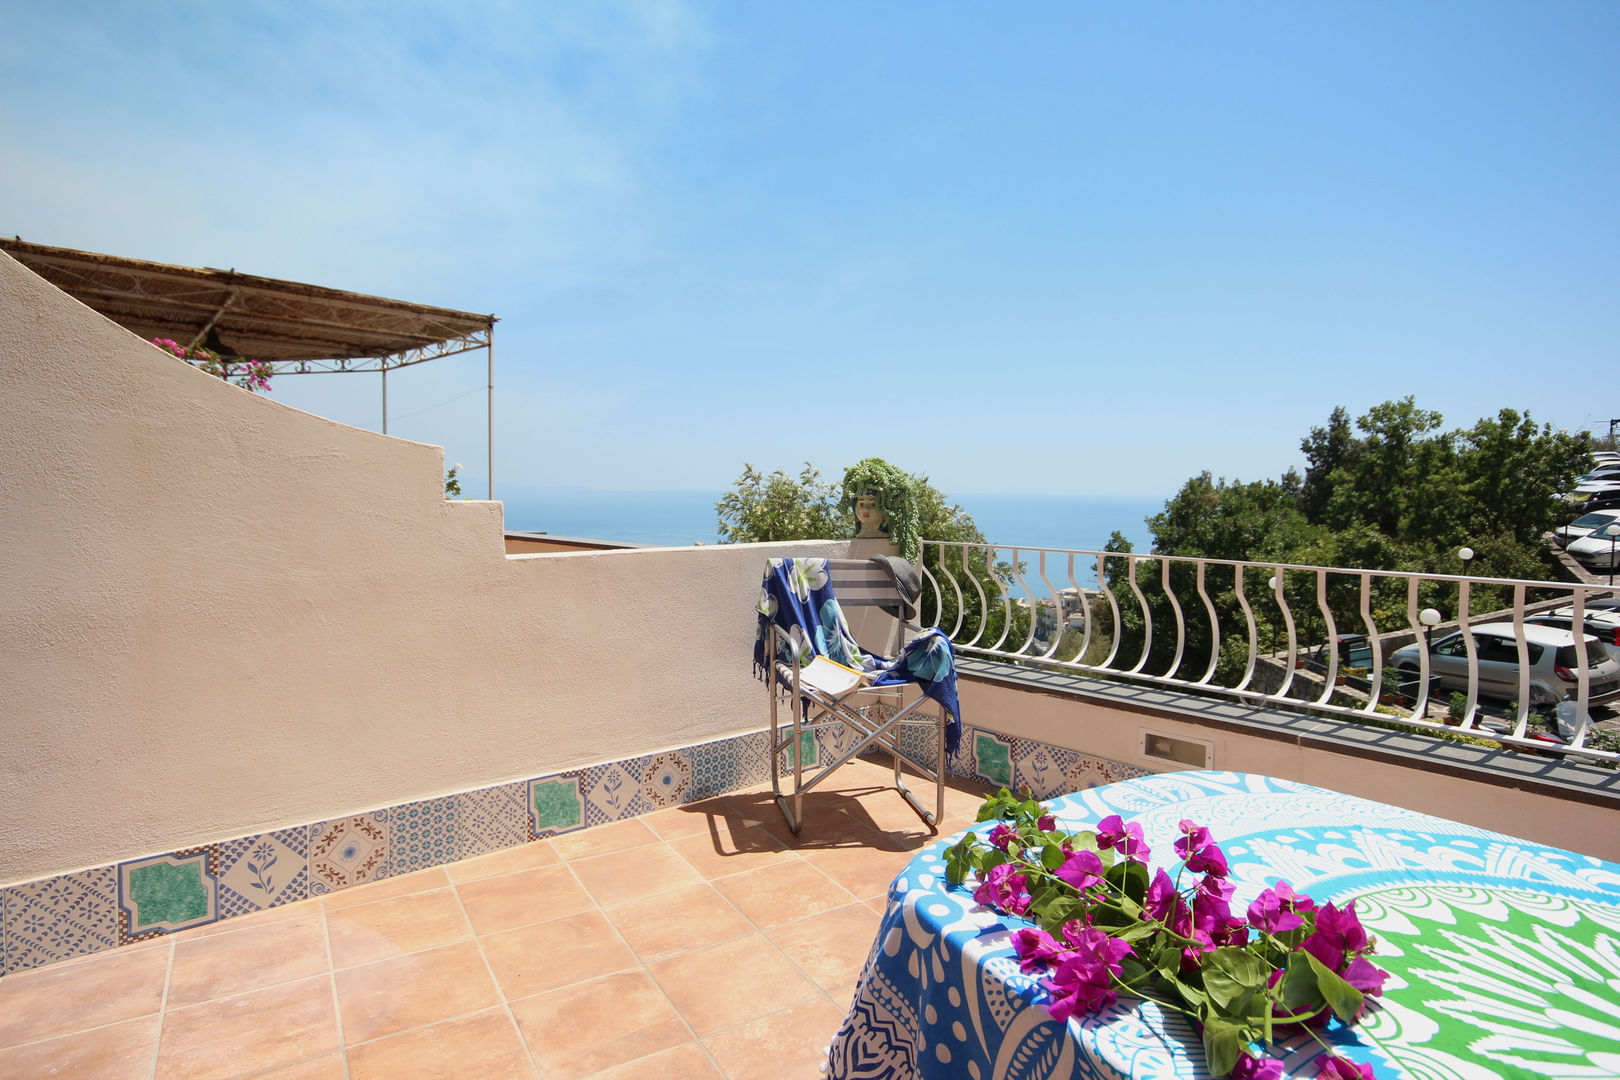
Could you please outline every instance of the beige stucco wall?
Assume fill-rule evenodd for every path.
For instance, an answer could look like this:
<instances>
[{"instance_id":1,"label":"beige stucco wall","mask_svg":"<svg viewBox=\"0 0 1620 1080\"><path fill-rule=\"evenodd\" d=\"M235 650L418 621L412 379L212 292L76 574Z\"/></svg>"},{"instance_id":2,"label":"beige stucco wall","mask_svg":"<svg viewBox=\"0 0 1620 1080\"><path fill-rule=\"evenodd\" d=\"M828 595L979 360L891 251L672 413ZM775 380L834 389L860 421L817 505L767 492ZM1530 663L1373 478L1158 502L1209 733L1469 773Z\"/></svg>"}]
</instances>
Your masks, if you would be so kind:
<instances>
[{"instance_id":1,"label":"beige stucco wall","mask_svg":"<svg viewBox=\"0 0 1620 1080\"><path fill-rule=\"evenodd\" d=\"M1601 806L1475 782L1460 776L1345 754L1336 754L1225 729L1114 708L1080 698L1030 692L1001 684L965 679L960 684L962 711L968 722L1014 736L1035 739L1163 773L1177 767L1142 755L1143 730L1213 744L1210 768L1280 777L1335 790L1620 862L1620 831L1616 831L1614 810Z\"/></svg>"},{"instance_id":2,"label":"beige stucco wall","mask_svg":"<svg viewBox=\"0 0 1620 1080\"><path fill-rule=\"evenodd\" d=\"M790 550L842 556L848 543L637 550L507 558L499 504L442 499L443 450L345 427L227 385L138 340L0 255L0 857L2 884L756 729L764 722L763 693L751 675L752 619L763 558Z\"/></svg>"}]
</instances>

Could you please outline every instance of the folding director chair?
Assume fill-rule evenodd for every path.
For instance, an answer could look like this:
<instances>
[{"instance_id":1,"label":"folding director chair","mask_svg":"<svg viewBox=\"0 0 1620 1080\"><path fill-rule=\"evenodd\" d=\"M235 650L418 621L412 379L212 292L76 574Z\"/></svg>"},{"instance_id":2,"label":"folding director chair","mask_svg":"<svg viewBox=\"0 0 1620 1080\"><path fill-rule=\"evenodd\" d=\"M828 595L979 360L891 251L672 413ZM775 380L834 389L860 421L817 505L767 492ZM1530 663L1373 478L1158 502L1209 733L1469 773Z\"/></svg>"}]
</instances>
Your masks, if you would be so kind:
<instances>
[{"instance_id":1,"label":"folding director chair","mask_svg":"<svg viewBox=\"0 0 1620 1080\"><path fill-rule=\"evenodd\" d=\"M950 742L958 730L954 660L948 639L937 628L923 629L915 625L916 611L878 560L770 560L760 609L761 639L755 660L764 659L771 720L771 769L774 798L795 835L803 825L802 798L844 764L874 747L892 756L895 789L926 824L936 825L943 816L945 764ZM852 740L838 751L834 760L806 779L804 736L846 728ZM934 761L926 765L902 749L902 728L928 728L934 730ZM901 766L909 765L936 789L930 811L906 785ZM881 639L884 656L863 649L849 629L853 619L867 643ZM924 691L906 705L906 684L916 682ZM791 769L783 776L782 753L791 753ZM783 722L782 709L789 710L792 722ZM907 642L908 629L917 635Z\"/></svg>"}]
</instances>

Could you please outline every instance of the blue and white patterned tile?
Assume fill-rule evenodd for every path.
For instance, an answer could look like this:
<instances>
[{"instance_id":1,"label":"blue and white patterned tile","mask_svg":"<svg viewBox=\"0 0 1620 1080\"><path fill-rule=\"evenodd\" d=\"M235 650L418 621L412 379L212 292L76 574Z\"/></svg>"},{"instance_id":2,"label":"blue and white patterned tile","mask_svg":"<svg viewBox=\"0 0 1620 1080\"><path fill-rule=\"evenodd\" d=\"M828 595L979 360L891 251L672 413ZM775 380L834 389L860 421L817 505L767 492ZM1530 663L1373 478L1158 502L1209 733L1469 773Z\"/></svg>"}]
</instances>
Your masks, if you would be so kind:
<instances>
[{"instance_id":1,"label":"blue and white patterned tile","mask_svg":"<svg viewBox=\"0 0 1620 1080\"><path fill-rule=\"evenodd\" d=\"M1015 761L1015 784L1020 787L1027 786L1036 799L1049 799L1067 792L1067 782L1064 770L1047 744L1033 740L1019 739L1015 741L1015 753L1019 754Z\"/></svg>"},{"instance_id":2,"label":"blue and white patterned tile","mask_svg":"<svg viewBox=\"0 0 1620 1080\"><path fill-rule=\"evenodd\" d=\"M533 779L527 782L527 811L529 818L530 839L540 839L583 828L586 823L586 805L584 791L584 772L571 771Z\"/></svg>"},{"instance_id":3,"label":"blue and white patterned tile","mask_svg":"<svg viewBox=\"0 0 1620 1080\"><path fill-rule=\"evenodd\" d=\"M590 826L608 823L639 815L651 808L641 796L642 773L647 764L648 758L636 758L585 769L586 813L585 825Z\"/></svg>"},{"instance_id":4,"label":"blue and white patterned tile","mask_svg":"<svg viewBox=\"0 0 1620 1080\"><path fill-rule=\"evenodd\" d=\"M11 974L119 945L116 868L108 866L6 887L0 905L0 936L3 940L3 963L0 974Z\"/></svg>"},{"instance_id":5,"label":"blue and white patterned tile","mask_svg":"<svg viewBox=\"0 0 1620 1080\"><path fill-rule=\"evenodd\" d=\"M243 838L218 845L218 918L228 918L303 899L309 894L309 879L307 871L308 827L299 827Z\"/></svg>"},{"instance_id":6,"label":"blue and white patterned tile","mask_svg":"<svg viewBox=\"0 0 1620 1080\"><path fill-rule=\"evenodd\" d=\"M738 772L737 755L733 746L735 740L727 739L697 745L689 748L687 757L692 769L692 781L688 801L696 801L723 794L740 786L734 782Z\"/></svg>"},{"instance_id":7,"label":"blue and white patterned tile","mask_svg":"<svg viewBox=\"0 0 1620 1080\"><path fill-rule=\"evenodd\" d=\"M456 796L444 796L395 806L389 809L389 876L395 876L455 861L460 857L458 818L459 805Z\"/></svg>"},{"instance_id":8,"label":"blue and white patterned tile","mask_svg":"<svg viewBox=\"0 0 1620 1080\"><path fill-rule=\"evenodd\" d=\"M319 895L382 879L389 874L389 813L385 810L378 811L320 822L309 827L308 858L310 895Z\"/></svg>"},{"instance_id":9,"label":"blue and white patterned tile","mask_svg":"<svg viewBox=\"0 0 1620 1080\"><path fill-rule=\"evenodd\" d=\"M121 944L160 934L171 933L211 923L218 919L218 845L208 845L167 854L123 862L117 865L118 931Z\"/></svg>"},{"instance_id":10,"label":"blue and white patterned tile","mask_svg":"<svg viewBox=\"0 0 1620 1080\"><path fill-rule=\"evenodd\" d=\"M973 747L979 730L969 725L963 725L957 749L947 757L947 770L950 775L964 777L974 777L976 773Z\"/></svg>"},{"instance_id":11,"label":"blue and white patterned tile","mask_svg":"<svg viewBox=\"0 0 1620 1080\"><path fill-rule=\"evenodd\" d=\"M529 822L527 811L527 782L519 781L461 793L456 797L459 801L458 820L460 858L466 858L502 849L526 842L528 838Z\"/></svg>"}]
</instances>

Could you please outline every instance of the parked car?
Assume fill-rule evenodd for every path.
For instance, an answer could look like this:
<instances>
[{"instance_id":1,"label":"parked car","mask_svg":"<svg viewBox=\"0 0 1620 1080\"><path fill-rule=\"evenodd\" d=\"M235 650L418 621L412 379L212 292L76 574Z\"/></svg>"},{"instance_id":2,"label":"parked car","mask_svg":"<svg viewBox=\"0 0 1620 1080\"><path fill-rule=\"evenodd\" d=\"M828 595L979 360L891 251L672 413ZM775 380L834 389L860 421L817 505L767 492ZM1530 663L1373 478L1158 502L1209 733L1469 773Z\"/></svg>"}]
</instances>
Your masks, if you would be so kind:
<instances>
[{"instance_id":1,"label":"parked car","mask_svg":"<svg viewBox=\"0 0 1620 1080\"><path fill-rule=\"evenodd\" d=\"M1597 510L1584 514L1567 525L1555 530L1554 535L1556 541L1562 546L1567 546L1572 541L1588 535L1597 530L1620 521L1620 508L1619 509Z\"/></svg>"},{"instance_id":2,"label":"parked car","mask_svg":"<svg viewBox=\"0 0 1620 1080\"><path fill-rule=\"evenodd\" d=\"M1599 495L1593 496L1578 504L1577 508L1582 513L1586 513L1609 509L1620 509L1620 494Z\"/></svg>"},{"instance_id":3,"label":"parked car","mask_svg":"<svg viewBox=\"0 0 1620 1080\"><path fill-rule=\"evenodd\" d=\"M1612 538L1601 531L1597 531L1572 541L1566 546L1566 551L1590 571L1612 571L1620 568L1620 538Z\"/></svg>"},{"instance_id":4,"label":"parked car","mask_svg":"<svg viewBox=\"0 0 1620 1080\"><path fill-rule=\"evenodd\" d=\"M1596 637L1611 658L1620 660L1620 611L1599 609L1594 611L1589 607L1585 613L1584 627L1588 635ZM1573 629L1574 608L1570 606L1526 616L1524 622L1528 624L1551 626L1568 631ZM1596 658L1589 653L1589 660Z\"/></svg>"},{"instance_id":5,"label":"parked car","mask_svg":"<svg viewBox=\"0 0 1620 1080\"><path fill-rule=\"evenodd\" d=\"M1576 692L1578 660L1572 631L1528 623L1524 627L1524 643L1530 670L1530 705L1552 705ZM1470 628L1477 664L1480 696L1512 701L1520 696L1518 640L1513 623L1490 623ZM1433 641L1429 647L1431 669L1446 689L1466 692L1469 682L1469 661L1464 633L1458 631ZM1608 657L1596 636L1587 635L1589 701L1595 702L1620 696L1620 662ZM1419 677L1421 641L1395 651L1390 660L1405 680Z\"/></svg>"}]
</instances>

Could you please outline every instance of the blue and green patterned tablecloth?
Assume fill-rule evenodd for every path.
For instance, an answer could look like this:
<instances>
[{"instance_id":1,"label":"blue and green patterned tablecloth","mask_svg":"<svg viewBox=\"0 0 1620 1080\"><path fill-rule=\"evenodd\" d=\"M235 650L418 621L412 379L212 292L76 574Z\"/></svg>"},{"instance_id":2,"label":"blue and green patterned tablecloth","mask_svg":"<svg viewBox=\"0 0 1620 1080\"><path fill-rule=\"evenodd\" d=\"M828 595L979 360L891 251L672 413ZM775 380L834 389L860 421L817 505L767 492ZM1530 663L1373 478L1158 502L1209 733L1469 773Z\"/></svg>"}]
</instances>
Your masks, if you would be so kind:
<instances>
[{"instance_id":1,"label":"blue and green patterned tablecloth","mask_svg":"<svg viewBox=\"0 0 1620 1080\"><path fill-rule=\"evenodd\" d=\"M1380 944L1373 960L1392 974L1377 1008L1356 1028L1338 1035L1338 1053L1373 1066L1379 1077L1431 1080L1495 1080L1502 1077L1620 1078L1620 868L1617 864L1316 787L1240 773L1190 772L1155 775L1091 789L1049 803L1062 828L1080 831L1112 813L1142 823L1157 866L1166 866L1183 817L1207 826L1229 859L1237 912L1280 877L1321 902L1356 900L1356 911ZM1049 1018L1034 976L1020 975L1009 932L1026 923L980 907L967 888L945 884L943 854L952 837L923 850L892 885L887 909L851 1008L828 1053L834 1080L1029 1080L1066 1077L1151 1079L1207 1077L1199 1038L1186 1019L1133 997L1062 1026ZM1284 1067L1289 1076L1314 1077L1315 1043L1292 1045Z\"/></svg>"}]
</instances>

